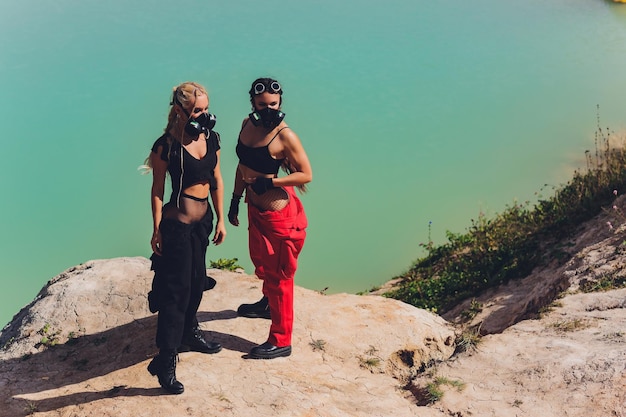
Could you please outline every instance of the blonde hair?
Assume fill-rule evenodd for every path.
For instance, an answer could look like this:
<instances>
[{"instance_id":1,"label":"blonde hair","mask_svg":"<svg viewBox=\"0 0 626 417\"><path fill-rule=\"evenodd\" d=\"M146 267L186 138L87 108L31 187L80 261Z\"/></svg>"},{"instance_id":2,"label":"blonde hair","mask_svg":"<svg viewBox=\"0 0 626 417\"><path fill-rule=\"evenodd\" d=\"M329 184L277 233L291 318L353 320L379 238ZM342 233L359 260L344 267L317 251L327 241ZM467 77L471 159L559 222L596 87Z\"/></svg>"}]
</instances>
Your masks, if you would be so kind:
<instances>
[{"instance_id":1,"label":"blonde hair","mask_svg":"<svg viewBox=\"0 0 626 417\"><path fill-rule=\"evenodd\" d=\"M185 82L173 88L172 98L170 102L171 108L168 117L168 122L164 130L167 133L173 126L176 120L175 104L181 106L184 110L189 111L195 103L196 97L204 95L208 96L206 89L200 84L193 82Z\"/></svg>"},{"instance_id":2,"label":"blonde hair","mask_svg":"<svg viewBox=\"0 0 626 417\"><path fill-rule=\"evenodd\" d=\"M194 82L188 81L180 84L172 89L172 96L170 102L170 108L168 116L168 120L164 132L166 133L170 131L176 123L177 115L175 109L175 105L178 105L188 112L192 108L196 101L196 97L204 95L208 96L207 90L201 84ZM149 154L142 165L138 167L142 174L148 174L152 168ZM166 139L171 151L172 137L169 134ZM169 158L169 149L168 151L168 160Z\"/></svg>"}]
</instances>

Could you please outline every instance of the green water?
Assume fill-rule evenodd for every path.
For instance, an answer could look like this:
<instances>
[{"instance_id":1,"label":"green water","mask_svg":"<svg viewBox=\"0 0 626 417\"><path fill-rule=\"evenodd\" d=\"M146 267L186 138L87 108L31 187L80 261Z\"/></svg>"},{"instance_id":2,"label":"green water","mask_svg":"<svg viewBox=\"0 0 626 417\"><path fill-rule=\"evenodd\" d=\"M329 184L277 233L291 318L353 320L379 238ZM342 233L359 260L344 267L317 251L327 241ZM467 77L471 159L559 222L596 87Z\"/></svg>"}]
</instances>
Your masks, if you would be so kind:
<instances>
[{"instance_id":1,"label":"green water","mask_svg":"<svg viewBox=\"0 0 626 417\"><path fill-rule=\"evenodd\" d=\"M229 196L236 163L234 147L241 119L249 112L247 91L253 78L269 75L278 78L285 88L284 107L289 125L300 135L314 167L314 180L303 199L311 224L296 280L299 285L334 292L366 290L404 271L422 253L419 244L431 239L443 243L446 230L462 233L479 212L494 213L516 200L534 200L544 184L557 185L567 180L574 168L581 167L585 150L592 148L598 104L602 126L623 132L626 124L626 6L599 0L505 1L314 1L310 2L196 1L59 0L54 2L3 0L0 5L0 76L1 106L0 229L0 322L5 323L22 307L31 301L46 281L69 267L92 259L150 255L150 177L139 175L136 169L163 128L172 86L191 79L207 85L223 142L222 167ZM229 228L226 243L209 249L209 260L237 257L250 273L245 227Z\"/></svg>"}]
</instances>

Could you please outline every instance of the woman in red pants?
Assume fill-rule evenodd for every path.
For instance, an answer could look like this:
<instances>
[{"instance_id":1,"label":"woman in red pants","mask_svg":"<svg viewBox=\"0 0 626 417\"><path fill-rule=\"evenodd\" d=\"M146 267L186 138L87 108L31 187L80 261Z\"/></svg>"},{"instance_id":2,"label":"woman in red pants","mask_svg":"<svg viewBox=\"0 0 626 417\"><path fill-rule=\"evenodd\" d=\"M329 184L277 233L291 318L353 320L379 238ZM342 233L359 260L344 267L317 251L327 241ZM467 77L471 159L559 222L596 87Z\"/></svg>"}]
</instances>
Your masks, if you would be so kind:
<instances>
[{"instance_id":1,"label":"woman in red pants","mask_svg":"<svg viewBox=\"0 0 626 417\"><path fill-rule=\"evenodd\" d=\"M249 248L256 275L263 280L263 297L258 303L240 305L238 313L247 317L263 317L272 318L268 339L262 344L253 348L250 353L250 358L267 359L290 355L293 320L293 298L294 278L297 267L297 259L305 240L307 221L302 204L294 191L295 186L302 192L306 191L306 184L312 180L312 170L309 160L298 136L287 125L284 120L285 115L281 110L283 90L278 82L270 78L259 78L253 82L249 93L253 111L243 121L236 149L239 159L228 217L231 224L239 226L238 211L241 198L245 190L248 207L249 233ZM279 178L278 173L281 166L287 174Z\"/></svg>"}]
</instances>

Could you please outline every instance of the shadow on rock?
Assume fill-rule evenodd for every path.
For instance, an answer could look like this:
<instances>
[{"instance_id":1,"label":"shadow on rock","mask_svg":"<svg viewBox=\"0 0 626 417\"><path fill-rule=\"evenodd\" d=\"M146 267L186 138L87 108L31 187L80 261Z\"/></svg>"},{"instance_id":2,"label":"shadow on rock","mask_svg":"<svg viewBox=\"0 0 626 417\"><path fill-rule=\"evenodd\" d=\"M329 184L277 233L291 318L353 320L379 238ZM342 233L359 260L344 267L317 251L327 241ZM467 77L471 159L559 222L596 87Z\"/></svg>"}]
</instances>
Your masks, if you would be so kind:
<instances>
[{"instance_id":1,"label":"shadow on rock","mask_svg":"<svg viewBox=\"0 0 626 417\"><path fill-rule=\"evenodd\" d=\"M60 388L79 383L130 367L153 357L158 351L154 343L157 318L155 314L102 332L69 339L66 343L45 347L42 351L17 358L0 361L0 403L8 403L16 400L25 401L23 408L34 407L38 411L48 411L72 405L87 403L99 399L117 396L152 396L166 394L155 383L155 389L134 388L125 386L123 380L115 381L116 385L105 391L76 393L68 396L57 396L39 400L28 400L20 397L27 395ZM247 353L256 344L248 340L235 336L218 332L204 331L206 338L220 342L225 349ZM226 310L218 312L199 312L198 317L201 322L229 319L237 316L236 312ZM146 370L146 378L151 378Z\"/></svg>"},{"instance_id":2,"label":"shadow on rock","mask_svg":"<svg viewBox=\"0 0 626 417\"><path fill-rule=\"evenodd\" d=\"M39 400L30 400L19 398L14 400L23 402L22 408L27 415L31 414L29 410L40 412L47 412L73 405L84 404L108 398L121 397L154 397L164 395L164 391L159 388L132 388L122 385L103 391L77 392L69 395L53 397Z\"/></svg>"}]
</instances>

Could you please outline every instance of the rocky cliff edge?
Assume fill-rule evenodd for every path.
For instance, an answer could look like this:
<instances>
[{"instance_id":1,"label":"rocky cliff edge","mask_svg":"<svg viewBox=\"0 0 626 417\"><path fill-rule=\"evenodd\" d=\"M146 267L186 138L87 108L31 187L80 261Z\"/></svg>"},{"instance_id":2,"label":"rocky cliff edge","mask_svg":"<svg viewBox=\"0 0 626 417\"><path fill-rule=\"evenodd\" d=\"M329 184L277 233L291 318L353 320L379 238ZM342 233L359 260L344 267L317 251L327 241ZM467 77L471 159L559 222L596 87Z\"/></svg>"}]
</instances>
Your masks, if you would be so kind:
<instances>
[{"instance_id":1,"label":"rocky cliff edge","mask_svg":"<svg viewBox=\"0 0 626 417\"><path fill-rule=\"evenodd\" d=\"M614 286L608 291L580 292L581 287L602 289L608 279L620 284L626 280L626 227L616 213L626 213L626 202L622 196L614 208L581 226L573 238L558 244L563 259L536 270L529 276L485 292L441 317L395 300L374 295L324 294L296 287L295 299L296 313L292 356L268 361L246 359L251 347L266 340L269 321L237 317L235 309L240 303L257 301L261 295L261 283L255 276L211 269L207 272L217 280L216 289L206 292L197 317L208 338L219 341L225 349L214 355L182 353L176 374L185 385L185 393L178 396L165 395L145 368L157 351L153 342L157 317L148 311L146 295L152 275L146 258L124 258L91 261L68 270L48 282L33 302L20 311L0 334L0 417L164 416L312 416L529 417L626 417L626 289ZM483 336L459 350L466 341L461 333L472 330ZM459 317L477 305L476 314L469 322L461 323Z\"/></svg>"}]
</instances>

